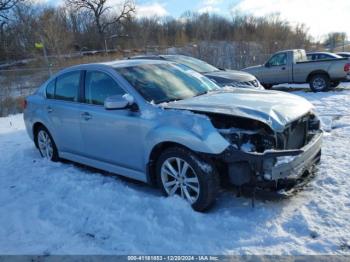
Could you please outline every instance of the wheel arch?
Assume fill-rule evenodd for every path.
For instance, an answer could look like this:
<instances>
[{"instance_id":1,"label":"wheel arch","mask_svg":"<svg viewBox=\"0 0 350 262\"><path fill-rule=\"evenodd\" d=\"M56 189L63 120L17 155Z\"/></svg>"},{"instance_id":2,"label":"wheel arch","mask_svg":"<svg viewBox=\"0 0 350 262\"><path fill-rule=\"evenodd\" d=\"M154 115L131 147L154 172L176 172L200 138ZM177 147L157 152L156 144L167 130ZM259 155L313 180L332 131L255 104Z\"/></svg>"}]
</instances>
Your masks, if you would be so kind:
<instances>
[{"instance_id":1,"label":"wheel arch","mask_svg":"<svg viewBox=\"0 0 350 262\"><path fill-rule=\"evenodd\" d=\"M43 123L38 121L39 122L36 122L33 124L32 131L33 136L34 140L33 138L36 147L38 148L37 133L40 127L44 127L46 130L47 128Z\"/></svg>"},{"instance_id":2,"label":"wheel arch","mask_svg":"<svg viewBox=\"0 0 350 262\"><path fill-rule=\"evenodd\" d=\"M148 183L154 186L157 186L156 167L156 163L158 159L162 152L171 147L181 147L191 151L193 151L193 150L184 145L177 142L169 141L164 141L155 145L152 149L149 155L149 159L147 165L147 179Z\"/></svg>"},{"instance_id":3,"label":"wheel arch","mask_svg":"<svg viewBox=\"0 0 350 262\"><path fill-rule=\"evenodd\" d=\"M323 70L317 70L313 71L310 73L309 74L307 77L306 82L308 82L308 84L313 76L321 74L321 75L325 75L329 78L330 78L329 73L327 71Z\"/></svg>"}]
</instances>

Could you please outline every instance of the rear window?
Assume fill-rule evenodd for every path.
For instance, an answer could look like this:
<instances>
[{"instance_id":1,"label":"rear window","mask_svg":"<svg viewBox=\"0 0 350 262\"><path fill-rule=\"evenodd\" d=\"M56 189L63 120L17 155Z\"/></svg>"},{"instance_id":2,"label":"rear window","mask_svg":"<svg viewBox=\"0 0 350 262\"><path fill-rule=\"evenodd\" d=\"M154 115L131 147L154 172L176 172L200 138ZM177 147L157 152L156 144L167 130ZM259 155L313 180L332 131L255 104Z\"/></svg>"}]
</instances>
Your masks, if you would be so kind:
<instances>
[{"instance_id":1,"label":"rear window","mask_svg":"<svg viewBox=\"0 0 350 262\"><path fill-rule=\"evenodd\" d=\"M305 51L301 50L296 50L294 53L294 61L295 63L310 60L312 59L311 55L306 56Z\"/></svg>"},{"instance_id":2,"label":"rear window","mask_svg":"<svg viewBox=\"0 0 350 262\"><path fill-rule=\"evenodd\" d=\"M80 71L73 71L75 72L70 72L57 77L56 82L55 95L55 99L69 101L77 101L78 99L78 93L80 81Z\"/></svg>"}]
</instances>

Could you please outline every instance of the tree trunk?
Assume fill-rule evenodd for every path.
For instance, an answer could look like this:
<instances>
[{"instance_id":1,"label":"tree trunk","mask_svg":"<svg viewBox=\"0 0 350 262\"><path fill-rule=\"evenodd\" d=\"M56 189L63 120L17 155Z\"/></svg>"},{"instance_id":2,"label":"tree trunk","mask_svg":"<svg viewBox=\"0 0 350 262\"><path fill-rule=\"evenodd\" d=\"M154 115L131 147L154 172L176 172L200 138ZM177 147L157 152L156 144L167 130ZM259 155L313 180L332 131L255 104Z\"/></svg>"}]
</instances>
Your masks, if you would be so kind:
<instances>
[{"instance_id":1,"label":"tree trunk","mask_svg":"<svg viewBox=\"0 0 350 262\"><path fill-rule=\"evenodd\" d=\"M105 38L103 28L100 21L100 14L99 16L96 12L95 14L95 18L96 26L98 31L99 37L99 44L100 48L104 49L104 44Z\"/></svg>"}]
</instances>

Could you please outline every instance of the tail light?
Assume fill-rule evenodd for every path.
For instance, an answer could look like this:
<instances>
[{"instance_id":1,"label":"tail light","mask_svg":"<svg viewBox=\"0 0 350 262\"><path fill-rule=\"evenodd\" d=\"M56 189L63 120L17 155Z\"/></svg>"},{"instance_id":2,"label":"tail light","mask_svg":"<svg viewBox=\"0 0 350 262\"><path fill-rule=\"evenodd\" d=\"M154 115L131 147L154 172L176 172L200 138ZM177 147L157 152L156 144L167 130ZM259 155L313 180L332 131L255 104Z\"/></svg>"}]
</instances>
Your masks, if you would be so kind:
<instances>
[{"instance_id":1,"label":"tail light","mask_svg":"<svg viewBox=\"0 0 350 262\"><path fill-rule=\"evenodd\" d=\"M348 64L345 64L344 69L345 72L350 72L350 63L346 63Z\"/></svg>"},{"instance_id":2,"label":"tail light","mask_svg":"<svg viewBox=\"0 0 350 262\"><path fill-rule=\"evenodd\" d=\"M23 110L26 109L27 105L27 101L25 98L23 101L22 99L21 105L22 103L22 108Z\"/></svg>"}]
</instances>

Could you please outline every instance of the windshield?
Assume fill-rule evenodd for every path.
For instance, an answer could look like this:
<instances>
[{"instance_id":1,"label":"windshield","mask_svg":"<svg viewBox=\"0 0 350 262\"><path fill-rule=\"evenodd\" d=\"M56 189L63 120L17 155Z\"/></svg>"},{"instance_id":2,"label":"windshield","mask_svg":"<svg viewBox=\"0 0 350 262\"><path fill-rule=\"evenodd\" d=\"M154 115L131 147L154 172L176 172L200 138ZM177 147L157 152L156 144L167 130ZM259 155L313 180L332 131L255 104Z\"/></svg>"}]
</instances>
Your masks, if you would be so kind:
<instances>
[{"instance_id":1,"label":"windshield","mask_svg":"<svg viewBox=\"0 0 350 262\"><path fill-rule=\"evenodd\" d=\"M180 67L173 64L167 64L147 64L121 68L116 68L116 71L124 77L147 101L157 104L159 103L185 99L204 94L212 90L219 88L218 86L207 78L194 71L185 71Z\"/></svg>"},{"instance_id":2,"label":"windshield","mask_svg":"<svg viewBox=\"0 0 350 262\"><path fill-rule=\"evenodd\" d=\"M201 60L190 57L184 56L169 56L165 57L172 61L182 64L200 73L207 73L212 72L219 71L219 69Z\"/></svg>"}]
</instances>

